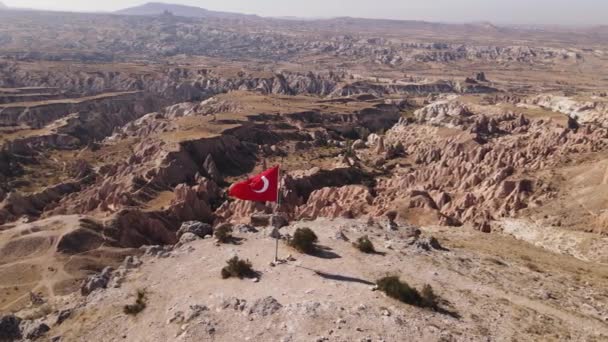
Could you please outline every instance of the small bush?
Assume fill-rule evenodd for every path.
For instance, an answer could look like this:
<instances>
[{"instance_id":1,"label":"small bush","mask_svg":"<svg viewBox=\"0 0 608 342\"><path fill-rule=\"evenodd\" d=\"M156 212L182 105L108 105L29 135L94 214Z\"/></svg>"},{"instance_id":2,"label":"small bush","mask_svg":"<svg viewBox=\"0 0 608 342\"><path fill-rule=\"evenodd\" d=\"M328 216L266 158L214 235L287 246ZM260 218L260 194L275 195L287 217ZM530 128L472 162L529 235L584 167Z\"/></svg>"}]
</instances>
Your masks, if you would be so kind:
<instances>
[{"instance_id":1,"label":"small bush","mask_svg":"<svg viewBox=\"0 0 608 342\"><path fill-rule=\"evenodd\" d=\"M252 263L248 260L242 260L235 256L227 261L227 265L221 271L221 275L224 280L231 277L236 277L241 278L251 276L253 276L255 273L252 268Z\"/></svg>"},{"instance_id":2,"label":"small bush","mask_svg":"<svg viewBox=\"0 0 608 342\"><path fill-rule=\"evenodd\" d=\"M318 240L318 238L314 232L309 228L298 228L295 232L293 238L290 240L289 245L299 251L303 253L310 254L314 252L316 248L315 244Z\"/></svg>"},{"instance_id":3,"label":"small bush","mask_svg":"<svg viewBox=\"0 0 608 342\"><path fill-rule=\"evenodd\" d=\"M217 227L214 233L215 238L220 242L222 243L226 243L230 242L233 238L231 232L232 234L232 226L227 224L225 224L218 227Z\"/></svg>"},{"instance_id":4,"label":"small bush","mask_svg":"<svg viewBox=\"0 0 608 342\"><path fill-rule=\"evenodd\" d=\"M353 243L354 246L361 251L361 252L370 254L376 252L373 243L369 240L368 236L362 236L364 237L360 237L357 241Z\"/></svg>"},{"instance_id":5,"label":"small bush","mask_svg":"<svg viewBox=\"0 0 608 342\"><path fill-rule=\"evenodd\" d=\"M145 309L147 305L146 302L147 302L147 298L145 290L138 290L136 300L134 304L125 305L123 309L123 313L130 315L136 315Z\"/></svg>"},{"instance_id":6,"label":"small bush","mask_svg":"<svg viewBox=\"0 0 608 342\"><path fill-rule=\"evenodd\" d=\"M433 289L429 284L424 285L421 292L411 287L406 283L402 281L396 276L387 276L377 281L378 289L386 293L390 297L397 299L408 304L424 308L428 308L437 311L455 315L455 313L451 313L445 310L441 309L439 305L441 301L440 297L435 294Z\"/></svg>"},{"instance_id":7,"label":"small bush","mask_svg":"<svg viewBox=\"0 0 608 342\"><path fill-rule=\"evenodd\" d=\"M377 282L378 289L382 291L387 295L402 302L412 305L419 306L423 306L423 300L421 296L418 291L414 288L410 287L407 283L403 282L396 276L388 276L380 279Z\"/></svg>"}]
</instances>

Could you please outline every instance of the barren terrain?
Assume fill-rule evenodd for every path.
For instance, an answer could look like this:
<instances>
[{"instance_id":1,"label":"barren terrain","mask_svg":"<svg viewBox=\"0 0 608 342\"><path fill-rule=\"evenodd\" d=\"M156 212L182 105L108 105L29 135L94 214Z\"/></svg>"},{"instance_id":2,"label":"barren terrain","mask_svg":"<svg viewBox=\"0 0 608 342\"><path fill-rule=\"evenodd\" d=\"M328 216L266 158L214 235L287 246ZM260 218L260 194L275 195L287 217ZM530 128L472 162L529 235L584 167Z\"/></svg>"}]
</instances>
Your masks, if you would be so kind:
<instances>
[{"instance_id":1,"label":"barren terrain","mask_svg":"<svg viewBox=\"0 0 608 342\"><path fill-rule=\"evenodd\" d=\"M608 41L604 28L526 28L344 18L317 20L288 20L175 7L176 16L155 4L109 15L0 9L0 340L103 341L241 341L513 341L602 341L608 339ZM245 202L227 197L229 185L274 165L282 165L281 204ZM420 308L385 296L375 285L385 275L395 275L419 290L429 284L440 299L438 307ZM220 271L234 254L251 261L257 275L251 279L221 279ZM320 239L313 255L300 253L286 244L302 226L311 228ZM209 235L226 226L234 228L233 243L221 244ZM365 255L351 244L367 234L378 253ZM133 302L139 289L145 308L131 316L122 307ZM272 236L280 236L278 264L273 262L275 242ZM271 234L278 220L286 226Z\"/></svg>"}]
</instances>

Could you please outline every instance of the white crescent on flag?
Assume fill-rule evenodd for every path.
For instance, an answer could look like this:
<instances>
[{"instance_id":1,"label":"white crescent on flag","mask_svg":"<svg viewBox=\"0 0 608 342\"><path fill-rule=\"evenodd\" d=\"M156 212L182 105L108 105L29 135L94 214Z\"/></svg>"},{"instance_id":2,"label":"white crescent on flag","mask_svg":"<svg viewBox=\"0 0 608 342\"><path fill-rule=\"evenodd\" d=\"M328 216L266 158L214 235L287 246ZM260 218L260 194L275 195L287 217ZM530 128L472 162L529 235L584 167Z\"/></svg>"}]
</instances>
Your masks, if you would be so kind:
<instances>
[{"instance_id":1,"label":"white crescent on flag","mask_svg":"<svg viewBox=\"0 0 608 342\"><path fill-rule=\"evenodd\" d=\"M263 181L263 185L262 189L258 190L254 190L252 189L253 192L258 193L263 193L267 191L270 185L270 183L266 176L262 176L261 179Z\"/></svg>"}]
</instances>

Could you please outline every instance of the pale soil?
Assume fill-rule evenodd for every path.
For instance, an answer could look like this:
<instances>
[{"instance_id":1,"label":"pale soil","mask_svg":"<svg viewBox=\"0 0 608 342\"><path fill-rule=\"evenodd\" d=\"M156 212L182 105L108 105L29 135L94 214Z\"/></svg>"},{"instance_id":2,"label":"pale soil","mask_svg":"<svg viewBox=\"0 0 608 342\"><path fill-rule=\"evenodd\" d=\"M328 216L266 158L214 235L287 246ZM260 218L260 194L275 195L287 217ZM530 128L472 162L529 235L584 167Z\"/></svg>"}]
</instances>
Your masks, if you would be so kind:
<instances>
[{"instance_id":1,"label":"pale soil","mask_svg":"<svg viewBox=\"0 0 608 342\"><path fill-rule=\"evenodd\" d=\"M82 304L79 293L62 299L71 306L79 306L73 317L51 332L69 341L316 341L323 336L329 341L357 341L368 338L374 341L478 341L482 340L503 341L600 341L608 339L608 267L551 252L500 234L484 234L464 229L431 227L423 228L423 234L436 236L448 251L425 251L406 244L400 233L385 233L379 226L369 227L363 221L319 219L313 222L299 222L283 230L292 233L295 227L309 226L316 232L325 251L323 256L301 255L280 243L279 257L292 254L296 259L272 268L269 263L274 258L274 241L263 231L236 235L243 238L241 245L214 245L214 239L199 240L178 248L167 258L143 257L144 265L130 273L122 286L94 293ZM403 304L370 289L373 281L387 274L395 274L419 289L427 282L447 302L442 308L457 314L448 315ZM233 254L251 260L255 269L262 273L259 281L220 278L220 270ZM339 228L352 240L368 233L378 249L385 254L366 255L353 248L351 243L333 239ZM145 289L148 294L148 307L135 318L122 314L122 306L133 302L137 289ZM254 301L273 296L283 306L276 313L265 316L248 312ZM168 323L178 310L188 312L189 305L206 305L209 309L187 323ZM231 297L247 300L243 311L223 307L222 302Z\"/></svg>"},{"instance_id":2,"label":"pale soil","mask_svg":"<svg viewBox=\"0 0 608 342\"><path fill-rule=\"evenodd\" d=\"M22 308L30 304L30 292L40 293L45 297L52 299L56 296L62 296L78 290L82 278L91 273L99 271L104 265L116 263L117 259L122 258L131 251L124 249L114 249L102 246L94 250L78 254L68 255L57 252L61 237L78 227L81 216L75 215L55 217L26 224L18 224L0 232L0 313L9 312L17 308Z\"/></svg>"}]
</instances>

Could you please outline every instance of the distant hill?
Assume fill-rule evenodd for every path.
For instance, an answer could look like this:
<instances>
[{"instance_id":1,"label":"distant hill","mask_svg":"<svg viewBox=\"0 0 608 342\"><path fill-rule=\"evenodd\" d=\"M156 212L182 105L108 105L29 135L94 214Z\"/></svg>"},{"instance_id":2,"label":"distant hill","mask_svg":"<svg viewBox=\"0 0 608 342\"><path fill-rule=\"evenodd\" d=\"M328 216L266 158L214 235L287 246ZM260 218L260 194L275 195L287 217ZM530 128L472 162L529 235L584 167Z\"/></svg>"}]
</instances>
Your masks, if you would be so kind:
<instances>
[{"instance_id":1,"label":"distant hill","mask_svg":"<svg viewBox=\"0 0 608 342\"><path fill-rule=\"evenodd\" d=\"M203 8L191 6L154 2L151 2L143 5L116 11L115 14L130 15L151 16L160 15L166 12L169 12L176 16L200 18L213 17L228 18L251 17L256 17L253 15L248 15L236 13L211 11Z\"/></svg>"}]
</instances>

